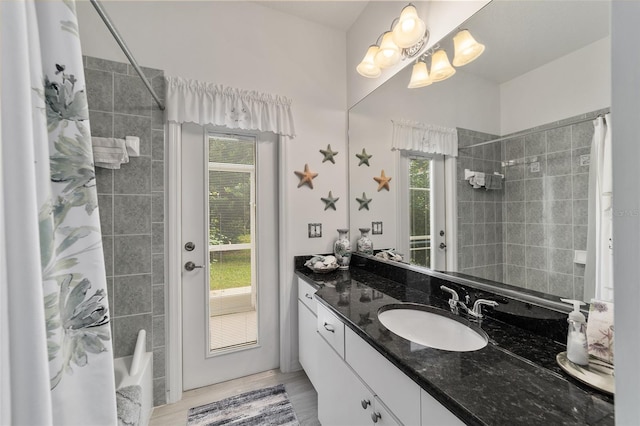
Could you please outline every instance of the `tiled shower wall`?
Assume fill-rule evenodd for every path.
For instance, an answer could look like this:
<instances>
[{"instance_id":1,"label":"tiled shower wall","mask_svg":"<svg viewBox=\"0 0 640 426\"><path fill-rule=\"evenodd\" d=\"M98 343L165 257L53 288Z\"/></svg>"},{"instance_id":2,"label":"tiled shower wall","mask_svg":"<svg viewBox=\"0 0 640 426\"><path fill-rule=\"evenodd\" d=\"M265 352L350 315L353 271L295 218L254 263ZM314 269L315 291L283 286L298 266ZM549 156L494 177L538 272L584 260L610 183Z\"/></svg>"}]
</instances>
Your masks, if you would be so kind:
<instances>
[{"instance_id":1,"label":"tiled shower wall","mask_svg":"<svg viewBox=\"0 0 640 426\"><path fill-rule=\"evenodd\" d=\"M133 157L118 170L95 168L106 267L114 351L115 358L132 355L139 329L147 330L147 350L153 350L154 404L159 405L165 403L165 315L164 232L164 137L163 116L141 80L130 65L91 57L84 57L88 101L92 136L121 138L137 135L140 139L140 157ZM164 96L163 71L142 68L160 97Z\"/></svg>"},{"instance_id":2,"label":"tiled shower wall","mask_svg":"<svg viewBox=\"0 0 640 426\"><path fill-rule=\"evenodd\" d=\"M591 142L593 135L593 124L591 119L609 110L600 110L562 121L571 122L584 117L590 120L581 123L552 129L558 122L522 131L505 140L480 147L467 147L496 137L464 129L458 129L459 143L458 172L458 271L482 278L490 279L546 293L583 300L584 265L574 263L574 250L586 250L587 228L588 180ZM503 190L487 191L483 189L473 189L464 178L464 168L485 172L499 171L505 175ZM525 136L531 129L540 131Z\"/></svg>"},{"instance_id":3,"label":"tiled shower wall","mask_svg":"<svg viewBox=\"0 0 640 426\"><path fill-rule=\"evenodd\" d=\"M501 173L501 143L496 143L470 148L465 147L497 138L497 136L458 128L459 154L457 164L458 237L458 271L471 275L492 280L502 281L503 273L503 197L504 189L499 190L473 189L469 182L464 180L464 170L467 169L491 174L495 172Z\"/></svg>"}]
</instances>

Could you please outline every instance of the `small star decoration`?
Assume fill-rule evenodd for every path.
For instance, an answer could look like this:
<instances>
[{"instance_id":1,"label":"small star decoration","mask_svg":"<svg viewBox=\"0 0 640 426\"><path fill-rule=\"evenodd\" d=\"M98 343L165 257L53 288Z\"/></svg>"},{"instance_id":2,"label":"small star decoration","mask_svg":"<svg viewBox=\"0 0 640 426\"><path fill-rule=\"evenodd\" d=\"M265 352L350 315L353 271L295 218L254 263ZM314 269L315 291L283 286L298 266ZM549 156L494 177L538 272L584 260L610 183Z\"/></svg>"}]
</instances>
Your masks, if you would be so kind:
<instances>
[{"instance_id":1,"label":"small star decoration","mask_svg":"<svg viewBox=\"0 0 640 426\"><path fill-rule=\"evenodd\" d=\"M367 199L366 195L363 191L362 198L356 198L356 199L360 205L358 210L362 210L364 208L367 210L369 210L369 203L373 200L371 199Z\"/></svg>"},{"instance_id":2,"label":"small star decoration","mask_svg":"<svg viewBox=\"0 0 640 426\"><path fill-rule=\"evenodd\" d=\"M358 166L362 166L360 165L365 164L370 167L369 160L372 156L367 154L364 148L363 149L361 154L356 154L356 157L360 160Z\"/></svg>"},{"instance_id":3,"label":"small star decoration","mask_svg":"<svg viewBox=\"0 0 640 426\"><path fill-rule=\"evenodd\" d=\"M325 211L330 208L333 208L334 212L336 210L336 206L335 204L339 199L339 197L334 198L331 191L329 191L329 193L327 197L326 198L322 197L321 199L325 204Z\"/></svg>"},{"instance_id":4,"label":"small star decoration","mask_svg":"<svg viewBox=\"0 0 640 426\"><path fill-rule=\"evenodd\" d=\"M304 172L296 171L293 172L300 178L300 181L297 187L301 187L302 185L307 184L312 190L313 188L313 184L312 180L319 174L310 171L309 168L308 164L305 164L304 168Z\"/></svg>"},{"instance_id":5,"label":"small star decoration","mask_svg":"<svg viewBox=\"0 0 640 426\"><path fill-rule=\"evenodd\" d=\"M335 163L334 156L338 154L338 152L331 151L331 147L332 146L328 145L326 150L322 150L321 148L320 152L324 155L323 163L327 161L331 161L334 165Z\"/></svg>"},{"instance_id":6,"label":"small star decoration","mask_svg":"<svg viewBox=\"0 0 640 426\"><path fill-rule=\"evenodd\" d=\"M389 183L391 179L391 177L387 177L385 174L384 170L381 170L381 175L380 177L376 177L372 178L377 182L378 182L378 187L377 192L381 191L383 188L389 191Z\"/></svg>"}]
</instances>

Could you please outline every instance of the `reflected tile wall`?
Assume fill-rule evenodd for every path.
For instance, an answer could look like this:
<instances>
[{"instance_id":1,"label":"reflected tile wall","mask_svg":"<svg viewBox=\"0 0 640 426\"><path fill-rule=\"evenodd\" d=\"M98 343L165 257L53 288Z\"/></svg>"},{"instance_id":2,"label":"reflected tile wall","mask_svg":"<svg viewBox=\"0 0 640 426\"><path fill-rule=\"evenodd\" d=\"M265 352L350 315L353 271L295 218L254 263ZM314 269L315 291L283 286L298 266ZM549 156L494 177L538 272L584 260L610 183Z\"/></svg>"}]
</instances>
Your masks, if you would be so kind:
<instances>
[{"instance_id":1,"label":"reflected tile wall","mask_svg":"<svg viewBox=\"0 0 640 426\"><path fill-rule=\"evenodd\" d=\"M96 176L107 276L115 358L132 355L138 330L147 329L147 348L153 351L154 404L165 404L165 308L164 237L165 233L164 214L164 138L163 115L140 79L129 64L85 56L85 71L92 136L123 138L127 136L139 136L141 157L133 157L118 170L96 168ZM164 84L163 71L143 67L145 74L160 97L164 98Z\"/></svg>"},{"instance_id":2,"label":"reflected tile wall","mask_svg":"<svg viewBox=\"0 0 640 426\"><path fill-rule=\"evenodd\" d=\"M505 269L504 282L564 297L583 299L584 279L584 265L573 264L574 250L586 250L588 182L590 146L593 135L593 125L591 120L585 122L554 129L544 130L560 123L552 123L535 129L541 132L523 136L516 134L503 142L503 158L506 190L504 196L504 217ZM592 118L605 111L601 110L563 120L569 122L581 118Z\"/></svg>"}]
</instances>

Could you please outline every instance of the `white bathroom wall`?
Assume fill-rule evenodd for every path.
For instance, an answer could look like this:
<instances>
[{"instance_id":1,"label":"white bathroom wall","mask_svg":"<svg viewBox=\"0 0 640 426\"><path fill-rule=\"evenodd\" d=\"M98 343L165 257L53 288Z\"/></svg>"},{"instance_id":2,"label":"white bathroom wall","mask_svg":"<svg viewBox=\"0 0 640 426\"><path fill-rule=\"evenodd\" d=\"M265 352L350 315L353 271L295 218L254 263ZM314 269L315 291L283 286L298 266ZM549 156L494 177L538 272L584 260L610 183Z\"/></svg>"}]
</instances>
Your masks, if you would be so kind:
<instances>
[{"instance_id":1,"label":"white bathroom wall","mask_svg":"<svg viewBox=\"0 0 640 426\"><path fill-rule=\"evenodd\" d=\"M399 71L413 62L405 60L383 71L380 77L373 79L362 77L356 72L356 67L363 58L369 46L376 43L377 38L390 28L392 21L399 16L402 9L407 3L395 1L371 1L347 32L347 76L348 94L347 99L349 108L353 106ZM429 40L425 49L432 46L487 4L491 0L474 0L444 1L431 0L411 2L416 6L418 13L425 22L430 33Z\"/></svg>"},{"instance_id":2,"label":"white bathroom wall","mask_svg":"<svg viewBox=\"0 0 640 426\"><path fill-rule=\"evenodd\" d=\"M103 3L105 8L139 63L144 66L163 69L166 75L190 78L232 87L281 95L291 98L297 136L284 146L284 162L278 166L285 169L285 194L281 194L288 217L287 227L279 232L286 237L279 254L290 267L280 278L287 292L281 295L281 321L284 345L281 355L281 367L286 371L297 367L297 333L293 259L294 255L331 252L337 234L335 230L348 224L347 192L346 111L346 34L342 31L326 27L247 1L128 1ZM89 2L77 2L77 8L83 54L123 62L127 60ZM302 170L307 162L312 171L319 173L312 190L306 186L299 188L295 170ZM323 238L308 239L307 223L323 223ZM325 210L321 197L326 197L330 190L338 198L337 211ZM322 163L323 156L318 152L329 144L337 153L335 165L329 162Z\"/></svg>"},{"instance_id":3,"label":"white bathroom wall","mask_svg":"<svg viewBox=\"0 0 640 426\"><path fill-rule=\"evenodd\" d=\"M526 129L608 107L611 105L611 88L610 37L606 37L558 59L502 84L500 88L501 104L501 135L509 134Z\"/></svg>"},{"instance_id":4,"label":"white bathroom wall","mask_svg":"<svg viewBox=\"0 0 640 426\"><path fill-rule=\"evenodd\" d=\"M335 229L347 225L347 206L338 202L338 211L325 211L321 199L332 189L334 196L345 196L347 185L346 158L346 117L345 36L344 32L315 24L251 2L129 1L125 2L106 2L104 6L140 65L164 69L166 75L184 77L239 88L287 96L292 99L297 137L288 144L289 164L285 165L290 171L287 185L290 199L291 237L289 258L294 254L328 251L335 237ZM89 2L77 2L82 48L85 55L126 62L125 58ZM304 187L297 189L298 179L293 172L304 168L305 162L319 175L314 181L314 190ZM323 222L323 238L307 239L307 222ZM328 144L338 153L335 166L328 162L322 163L322 155L317 151Z\"/></svg>"}]
</instances>

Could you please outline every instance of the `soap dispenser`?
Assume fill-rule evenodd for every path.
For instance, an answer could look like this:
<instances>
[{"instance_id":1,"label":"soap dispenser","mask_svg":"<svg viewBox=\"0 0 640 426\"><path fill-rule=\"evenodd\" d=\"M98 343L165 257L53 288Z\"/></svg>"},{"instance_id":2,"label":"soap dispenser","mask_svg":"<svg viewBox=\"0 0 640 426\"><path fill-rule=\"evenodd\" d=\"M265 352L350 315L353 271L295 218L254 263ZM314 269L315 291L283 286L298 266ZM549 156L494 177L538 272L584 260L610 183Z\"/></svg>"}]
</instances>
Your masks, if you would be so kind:
<instances>
[{"instance_id":1,"label":"soap dispenser","mask_svg":"<svg viewBox=\"0 0 640 426\"><path fill-rule=\"evenodd\" d=\"M573 311L569 313L568 319L567 352L567 358L576 365L588 365L589 363L587 338L586 333L586 321L585 317L580 311L580 306L585 304L584 302L576 300L566 299L561 299L562 301L573 305L574 309Z\"/></svg>"}]
</instances>

